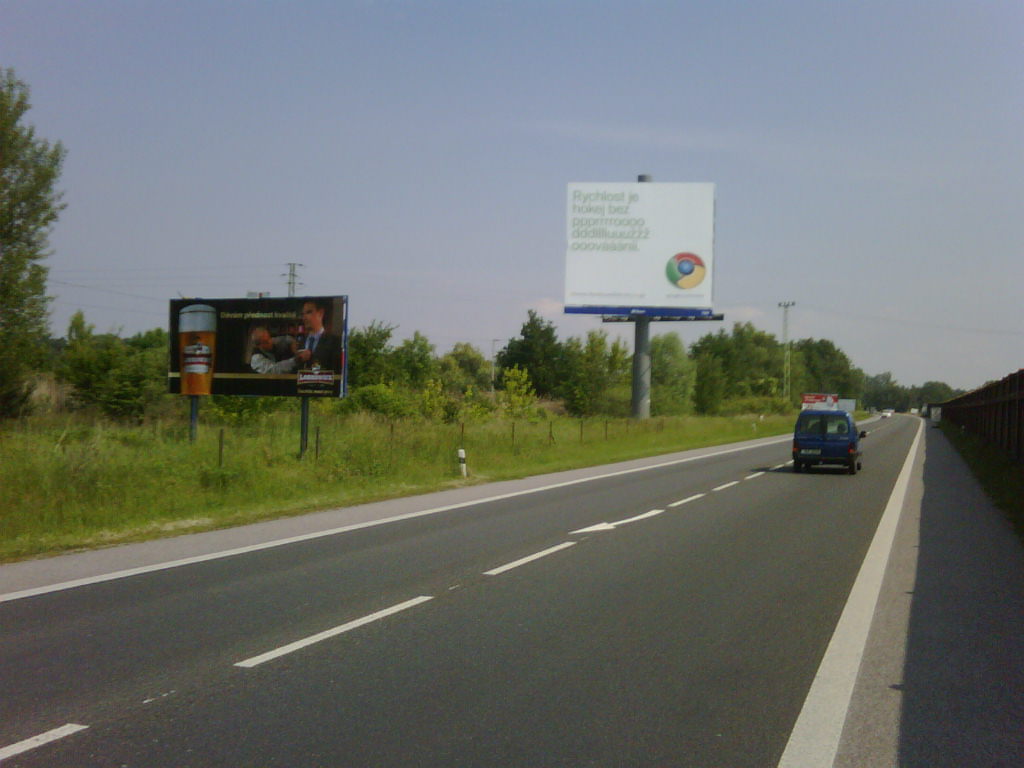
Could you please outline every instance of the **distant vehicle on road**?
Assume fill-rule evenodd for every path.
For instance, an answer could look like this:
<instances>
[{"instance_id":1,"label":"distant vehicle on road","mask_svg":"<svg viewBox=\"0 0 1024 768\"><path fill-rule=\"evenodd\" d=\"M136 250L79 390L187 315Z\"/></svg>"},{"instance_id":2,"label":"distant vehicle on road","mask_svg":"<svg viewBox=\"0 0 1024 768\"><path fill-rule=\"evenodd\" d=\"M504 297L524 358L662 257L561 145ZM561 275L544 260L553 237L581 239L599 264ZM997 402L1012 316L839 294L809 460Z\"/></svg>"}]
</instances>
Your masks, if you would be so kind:
<instances>
[{"instance_id":1,"label":"distant vehicle on road","mask_svg":"<svg viewBox=\"0 0 1024 768\"><path fill-rule=\"evenodd\" d=\"M889 418L893 416L894 414L894 410L892 409L886 409L882 411L881 416L883 418Z\"/></svg>"},{"instance_id":2,"label":"distant vehicle on road","mask_svg":"<svg viewBox=\"0 0 1024 768\"><path fill-rule=\"evenodd\" d=\"M851 415L847 411L829 410L804 410L799 415L795 426L792 453L795 471L799 472L814 465L824 464L845 466L850 474L855 474L861 467L860 439L866 437L866 432L859 431Z\"/></svg>"}]
</instances>

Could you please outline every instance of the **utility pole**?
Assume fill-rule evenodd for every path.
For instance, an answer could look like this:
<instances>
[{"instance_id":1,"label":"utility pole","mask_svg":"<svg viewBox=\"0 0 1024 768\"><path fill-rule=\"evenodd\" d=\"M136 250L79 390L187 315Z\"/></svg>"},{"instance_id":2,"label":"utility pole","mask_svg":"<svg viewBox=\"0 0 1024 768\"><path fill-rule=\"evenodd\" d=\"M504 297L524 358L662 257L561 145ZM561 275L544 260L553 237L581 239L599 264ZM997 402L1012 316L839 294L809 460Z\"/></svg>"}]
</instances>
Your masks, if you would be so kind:
<instances>
[{"instance_id":1,"label":"utility pole","mask_svg":"<svg viewBox=\"0 0 1024 768\"><path fill-rule=\"evenodd\" d=\"M789 308L795 305L796 301L787 301L783 302L779 302L778 306L783 309L783 334L784 356L784 398L788 401L790 398L791 374L791 353L788 330L788 314Z\"/></svg>"},{"instance_id":2,"label":"utility pole","mask_svg":"<svg viewBox=\"0 0 1024 768\"><path fill-rule=\"evenodd\" d=\"M288 296L291 297L295 296L296 285L304 285L300 282L297 282L297 267L303 267L304 265L300 263L289 262L287 265L289 268L287 275L282 274L282 276L288 278Z\"/></svg>"},{"instance_id":3,"label":"utility pole","mask_svg":"<svg viewBox=\"0 0 1024 768\"><path fill-rule=\"evenodd\" d=\"M492 339L491 342L490 371L490 387L492 396L495 390L495 345L503 340L501 339Z\"/></svg>"}]
</instances>

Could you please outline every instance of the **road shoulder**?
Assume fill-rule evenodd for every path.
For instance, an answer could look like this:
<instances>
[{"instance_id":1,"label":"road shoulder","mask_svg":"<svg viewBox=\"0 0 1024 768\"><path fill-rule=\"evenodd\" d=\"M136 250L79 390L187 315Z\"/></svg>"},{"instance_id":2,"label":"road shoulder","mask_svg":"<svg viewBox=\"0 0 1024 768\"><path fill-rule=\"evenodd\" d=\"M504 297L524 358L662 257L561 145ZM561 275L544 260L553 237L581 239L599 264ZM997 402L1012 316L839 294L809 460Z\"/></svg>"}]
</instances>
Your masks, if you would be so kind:
<instances>
[{"instance_id":1,"label":"road shoulder","mask_svg":"<svg viewBox=\"0 0 1024 768\"><path fill-rule=\"evenodd\" d=\"M834 766L848 767L870 765L937 766L1024 764L1024 745L1019 730L1024 711L1024 669L1017 661L1024 657L1024 551L1005 517L995 508L940 430L929 427L915 465Z\"/></svg>"}]
</instances>

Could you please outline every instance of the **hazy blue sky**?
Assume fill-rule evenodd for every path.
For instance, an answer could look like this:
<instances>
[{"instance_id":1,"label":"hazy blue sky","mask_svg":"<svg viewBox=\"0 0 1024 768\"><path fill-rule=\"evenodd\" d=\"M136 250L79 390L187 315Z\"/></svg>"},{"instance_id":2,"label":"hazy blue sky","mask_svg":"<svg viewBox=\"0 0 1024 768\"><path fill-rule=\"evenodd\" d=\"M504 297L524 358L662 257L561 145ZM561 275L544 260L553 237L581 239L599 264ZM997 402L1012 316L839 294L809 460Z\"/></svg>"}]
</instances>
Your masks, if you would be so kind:
<instances>
[{"instance_id":1,"label":"hazy blue sky","mask_svg":"<svg viewBox=\"0 0 1024 768\"><path fill-rule=\"evenodd\" d=\"M442 352L458 341L471 341L487 355L517 333L531 307L556 323L563 338L603 327L631 338L631 327L562 313L567 182L631 182L642 172L659 181L716 183L715 303L726 322L747 321L782 338L781 300L796 301L789 318L792 338L831 338L869 375L889 371L904 385L938 379L967 389L1024 367L1024 90L1024 5L1020 2L615 2L194 2L0 0L0 66L11 66L33 91L28 123L69 150L61 185L68 205L52 235L53 331L60 336L79 307L98 329L130 333L167 324L167 300L179 295L225 297L262 289L286 296L285 264L300 261L301 293L350 295L352 325L378 320L397 325L397 339L421 330ZM655 333L679 332L688 344L721 323L655 325Z\"/></svg>"}]
</instances>

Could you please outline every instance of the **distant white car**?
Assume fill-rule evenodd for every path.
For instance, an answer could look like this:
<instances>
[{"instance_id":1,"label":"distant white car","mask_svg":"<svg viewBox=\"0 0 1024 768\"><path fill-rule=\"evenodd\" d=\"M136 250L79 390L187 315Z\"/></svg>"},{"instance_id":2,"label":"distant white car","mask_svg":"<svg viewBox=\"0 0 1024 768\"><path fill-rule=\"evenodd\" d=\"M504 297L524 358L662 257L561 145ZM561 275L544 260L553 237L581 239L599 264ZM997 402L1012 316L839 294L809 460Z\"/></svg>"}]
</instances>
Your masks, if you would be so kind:
<instances>
[{"instance_id":1,"label":"distant white car","mask_svg":"<svg viewBox=\"0 0 1024 768\"><path fill-rule=\"evenodd\" d=\"M886 409L882 411L881 417L884 418L888 418L892 417L894 413L894 409Z\"/></svg>"}]
</instances>

